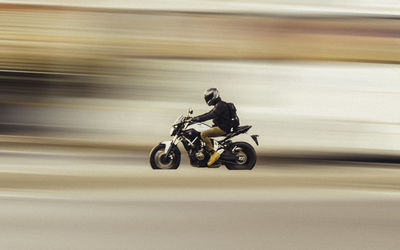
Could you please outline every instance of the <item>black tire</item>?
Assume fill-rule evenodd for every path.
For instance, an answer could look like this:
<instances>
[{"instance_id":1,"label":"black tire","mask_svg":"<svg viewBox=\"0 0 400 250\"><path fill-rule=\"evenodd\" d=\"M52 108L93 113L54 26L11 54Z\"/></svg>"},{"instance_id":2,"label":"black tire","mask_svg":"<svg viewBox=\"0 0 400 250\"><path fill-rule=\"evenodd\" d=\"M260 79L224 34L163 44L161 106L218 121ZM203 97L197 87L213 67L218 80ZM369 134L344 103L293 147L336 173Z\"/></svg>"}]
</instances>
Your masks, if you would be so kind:
<instances>
[{"instance_id":1,"label":"black tire","mask_svg":"<svg viewBox=\"0 0 400 250\"><path fill-rule=\"evenodd\" d=\"M243 142L235 142L228 148L231 152L236 148L236 152L233 152L236 155L242 155L242 161L237 160L236 164L231 163L227 163L225 164L228 170L249 170L253 169L256 163L256 153L254 149L249 143Z\"/></svg>"},{"instance_id":2,"label":"black tire","mask_svg":"<svg viewBox=\"0 0 400 250\"><path fill-rule=\"evenodd\" d=\"M162 170L169 170L176 169L179 167L181 158L181 154L178 148L174 146L172 149L170 154L172 158L167 159L163 158L165 155L164 150L165 152L165 144L159 144L152 149L150 155L150 164L153 169Z\"/></svg>"}]
</instances>

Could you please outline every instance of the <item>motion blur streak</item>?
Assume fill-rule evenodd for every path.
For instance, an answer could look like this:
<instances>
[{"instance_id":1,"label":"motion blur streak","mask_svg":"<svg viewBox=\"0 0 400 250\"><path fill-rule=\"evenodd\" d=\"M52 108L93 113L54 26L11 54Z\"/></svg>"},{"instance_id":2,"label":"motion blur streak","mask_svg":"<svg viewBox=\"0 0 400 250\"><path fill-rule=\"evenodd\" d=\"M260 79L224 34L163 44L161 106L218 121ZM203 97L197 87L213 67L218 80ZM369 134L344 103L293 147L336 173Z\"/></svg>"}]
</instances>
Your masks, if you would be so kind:
<instances>
[{"instance_id":1,"label":"motion blur streak","mask_svg":"<svg viewBox=\"0 0 400 250\"><path fill-rule=\"evenodd\" d=\"M148 249L284 249L398 249L399 242L395 234L399 223L399 180L400 146L400 116L396 108L400 106L400 5L394 0L371 1L267 0L198 1L192 0L116 0L112 1L22 0L8 1L0 0L0 220L2 238L0 249ZM186 157L177 171L150 171L147 154L154 145L167 139L171 123L191 106L197 115L208 110L201 94L209 87L218 87L224 100L235 102L242 125L253 125L252 132L261 136L256 169L250 172L229 172L225 169L195 169L188 166Z\"/></svg>"}]
</instances>

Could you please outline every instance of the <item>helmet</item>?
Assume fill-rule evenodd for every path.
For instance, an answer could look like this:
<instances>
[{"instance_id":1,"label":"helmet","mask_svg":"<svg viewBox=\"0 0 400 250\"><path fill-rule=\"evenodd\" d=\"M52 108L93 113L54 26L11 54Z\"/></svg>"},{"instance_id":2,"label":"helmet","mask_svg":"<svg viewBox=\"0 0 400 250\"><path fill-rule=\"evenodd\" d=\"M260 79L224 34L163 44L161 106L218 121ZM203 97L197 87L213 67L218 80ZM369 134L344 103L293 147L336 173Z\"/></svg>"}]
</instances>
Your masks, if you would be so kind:
<instances>
[{"instance_id":1,"label":"helmet","mask_svg":"<svg viewBox=\"0 0 400 250\"><path fill-rule=\"evenodd\" d=\"M206 102L209 106L214 105L219 101L221 100L219 95L219 91L215 88L210 88L206 90L204 94L204 98Z\"/></svg>"}]
</instances>

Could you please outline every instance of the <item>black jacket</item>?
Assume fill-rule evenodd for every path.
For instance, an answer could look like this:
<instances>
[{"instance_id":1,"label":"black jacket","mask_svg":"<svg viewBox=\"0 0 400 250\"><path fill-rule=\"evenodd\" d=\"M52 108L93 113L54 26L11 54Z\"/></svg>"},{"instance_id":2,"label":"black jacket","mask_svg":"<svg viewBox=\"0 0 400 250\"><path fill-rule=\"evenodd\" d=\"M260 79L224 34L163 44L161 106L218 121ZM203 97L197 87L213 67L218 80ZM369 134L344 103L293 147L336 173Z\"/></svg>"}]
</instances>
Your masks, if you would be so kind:
<instances>
[{"instance_id":1,"label":"black jacket","mask_svg":"<svg viewBox=\"0 0 400 250\"><path fill-rule=\"evenodd\" d=\"M226 132L229 133L232 127L231 123L230 122L230 111L226 102L225 102L221 100L220 101L216 103L212 110L204 114L200 115L197 117L199 122L207 121L208 120L213 119L213 123L217 126L219 127Z\"/></svg>"}]
</instances>

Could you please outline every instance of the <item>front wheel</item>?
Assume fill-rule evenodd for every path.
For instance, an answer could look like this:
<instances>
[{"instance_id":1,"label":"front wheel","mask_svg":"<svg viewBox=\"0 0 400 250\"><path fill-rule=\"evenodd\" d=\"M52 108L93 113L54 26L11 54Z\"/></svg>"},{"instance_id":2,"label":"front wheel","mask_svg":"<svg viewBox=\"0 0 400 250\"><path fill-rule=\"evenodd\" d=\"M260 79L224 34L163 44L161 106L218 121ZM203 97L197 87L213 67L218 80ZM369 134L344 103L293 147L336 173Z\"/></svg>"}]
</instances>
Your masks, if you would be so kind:
<instances>
[{"instance_id":1,"label":"front wheel","mask_svg":"<svg viewBox=\"0 0 400 250\"><path fill-rule=\"evenodd\" d=\"M228 170L252 170L256 163L256 153L253 147L249 144L245 142L234 142L229 148L230 151L235 155L237 159L236 159L235 163L227 163L225 164Z\"/></svg>"},{"instance_id":2,"label":"front wheel","mask_svg":"<svg viewBox=\"0 0 400 250\"><path fill-rule=\"evenodd\" d=\"M177 147L173 147L169 156L166 156L165 151L165 144L160 144L155 147L152 150L150 154L150 163L152 168L160 170L161 169L176 169L179 167L180 163L180 159L181 157L179 149Z\"/></svg>"}]
</instances>

